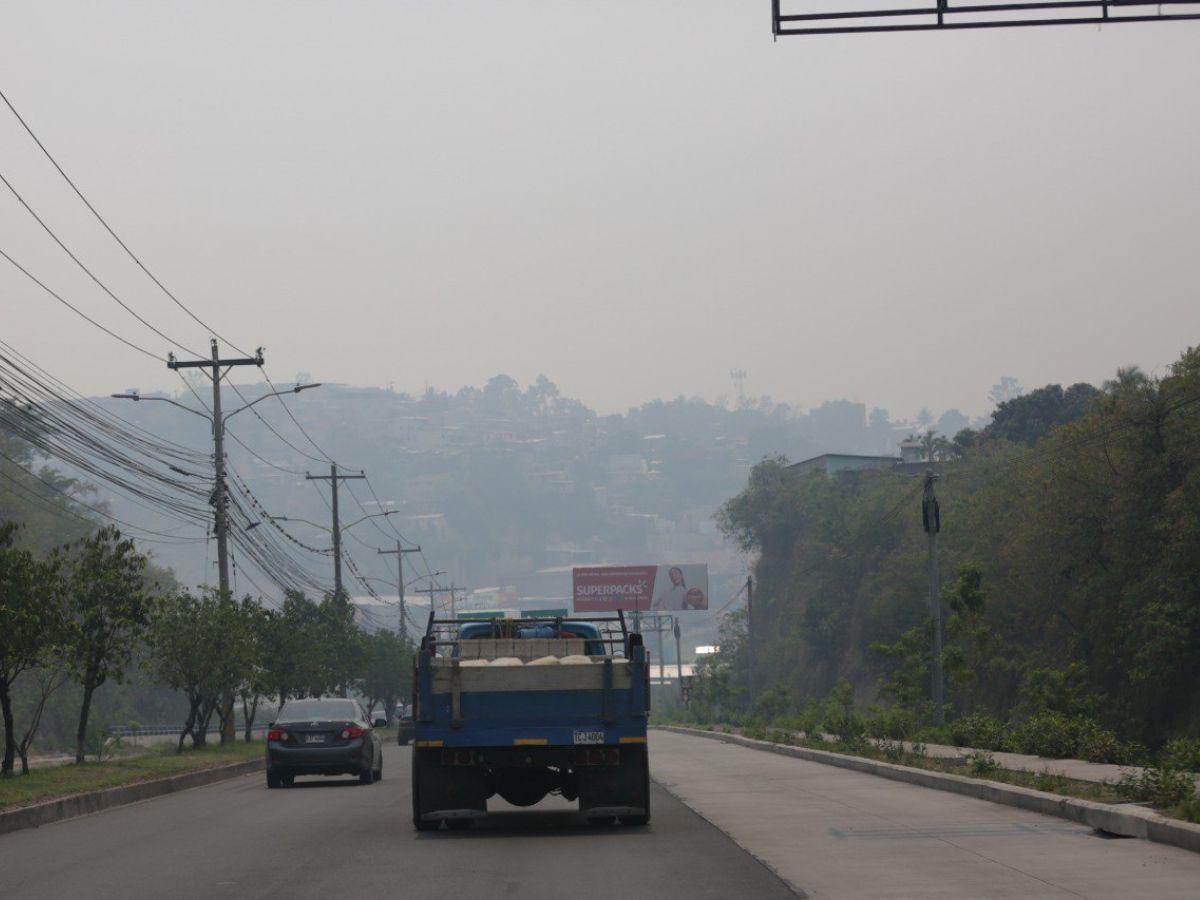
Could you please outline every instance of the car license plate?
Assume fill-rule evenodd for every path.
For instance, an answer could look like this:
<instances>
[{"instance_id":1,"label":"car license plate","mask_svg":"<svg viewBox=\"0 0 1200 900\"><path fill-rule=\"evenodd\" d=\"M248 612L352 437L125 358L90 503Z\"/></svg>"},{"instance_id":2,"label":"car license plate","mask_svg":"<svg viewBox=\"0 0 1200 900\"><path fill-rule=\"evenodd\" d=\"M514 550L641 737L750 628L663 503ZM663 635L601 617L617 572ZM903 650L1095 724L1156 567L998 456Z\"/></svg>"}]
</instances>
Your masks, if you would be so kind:
<instances>
[{"instance_id":1,"label":"car license plate","mask_svg":"<svg viewBox=\"0 0 1200 900\"><path fill-rule=\"evenodd\" d=\"M604 731L600 730L575 730L573 743L577 745L604 744Z\"/></svg>"},{"instance_id":2,"label":"car license plate","mask_svg":"<svg viewBox=\"0 0 1200 900\"><path fill-rule=\"evenodd\" d=\"M318 735L307 735L305 739L305 743L310 744L320 744L325 742L325 736L317 734Z\"/></svg>"}]
</instances>

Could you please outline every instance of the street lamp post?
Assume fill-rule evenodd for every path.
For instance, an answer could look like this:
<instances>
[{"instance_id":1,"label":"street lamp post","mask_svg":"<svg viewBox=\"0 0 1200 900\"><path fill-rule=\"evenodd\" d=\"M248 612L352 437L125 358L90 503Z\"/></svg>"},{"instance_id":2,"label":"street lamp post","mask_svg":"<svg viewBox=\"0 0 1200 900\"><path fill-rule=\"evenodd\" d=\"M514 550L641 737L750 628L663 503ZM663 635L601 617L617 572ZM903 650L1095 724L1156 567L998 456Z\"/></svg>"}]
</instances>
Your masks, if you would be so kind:
<instances>
[{"instance_id":1,"label":"street lamp post","mask_svg":"<svg viewBox=\"0 0 1200 900\"><path fill-rule=\"evenodd\" d=\"M211 425L214 443L214 463L215 487L213 499L214 511L214 528L217 541L219 590L224 597L230 595L226 469L224 454L224 438L226 423L231 417L266 399L321 386L317 384L297 385L290 389L268 393L228 413L221 413L220 381L225 377L220 368L251 364L261 366L263 362L261 349L254 358L227 360L220 360L215 339L212 343L212 361L176 361L172 356L168 364L171 369L190 367L211 367L214 392L212 415L164 397L142 397L136 392L111 395L117 399L126 399L135 401L150 400L165 402L206 419ZM233 706L232 694L222 699L223 726L221 740L224 745L236 739L232 712Z\"/></svg>"},{"instance_id":2,"label":"street lamp post","mask_svg":"<svg viewBox=\"0 0 1200 900\"><path fill-rule=\"evenodd\" d=\"M218 546L218 570L220 591L225 594L230 592L227 541L228 534L226 469L224 455L224 437L227 421L235 415L269 398L295 393L320 386L319 383L297 385L288 389L265 394L246 404L228 413L222 414L219 399L219 389L214 395L214 409L212 415L165 397L144 397L136 392L110 395L116 399L164 402L205 419L211 425L214 442L214 461L215 489L213 502L214 508L214 529Z\"/></svg>"},{"instance_id":3,"label":"street lamp post","mask_svg":"<svg viewBox=\"0 0 1200 900\"><path fill-rule=\"evenodd\" d=\"M336 479L364 476L349 476L336 473L336 468L333 473L334 495L334 504L332 508L335 526L331 528L301 517L269 516L273 521L284 521L301 522L331 534L333 545L332 552L335 558L335 596L342 597L344 593L342 585L341 568L341 536L352 527L366 520L396 514L399 510L390 510L365 515L346 525L342 526L338 523ZM310 480L317 480L318 476L305 476ZM401 597L403 601L403 592L401 588Z\"/></svg>"}]
</instances>

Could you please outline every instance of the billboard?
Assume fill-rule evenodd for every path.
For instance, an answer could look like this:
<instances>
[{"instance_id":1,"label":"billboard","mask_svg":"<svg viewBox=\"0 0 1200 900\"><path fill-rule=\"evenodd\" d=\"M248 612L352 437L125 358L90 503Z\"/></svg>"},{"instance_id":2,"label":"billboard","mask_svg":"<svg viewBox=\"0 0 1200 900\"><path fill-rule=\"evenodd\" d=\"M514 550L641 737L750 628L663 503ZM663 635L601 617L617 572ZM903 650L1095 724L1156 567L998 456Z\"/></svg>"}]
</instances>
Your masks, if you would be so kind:
<instances>
[{"instance_id":1,"label":"billboard","mask_svg":"<svg viewBox=\"0 0 1200 900\"><path fill-rule=\"evenodd\" d=\"M618 610L664 611L705 610L710 607L707 564L677 564L673 565L575 567L572 571L573 612L614 612Z\"/></svg>"}]
</instances>

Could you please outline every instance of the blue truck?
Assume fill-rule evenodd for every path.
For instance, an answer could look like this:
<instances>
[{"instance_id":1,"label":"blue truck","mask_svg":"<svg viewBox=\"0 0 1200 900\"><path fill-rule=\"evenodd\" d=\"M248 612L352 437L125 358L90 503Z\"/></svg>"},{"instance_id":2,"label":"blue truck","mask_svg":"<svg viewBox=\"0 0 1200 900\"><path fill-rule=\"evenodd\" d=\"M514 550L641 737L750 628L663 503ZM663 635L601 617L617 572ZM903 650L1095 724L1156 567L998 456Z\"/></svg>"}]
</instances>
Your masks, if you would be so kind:
<instances>
[{"instance_id":1,"label":"blue truck","mask_svg":"<svg viewBox=\"0 0 1200 900\"><path fill-rule=\"evenodd\" d=\"M415 662L413 709L412 796L414 828L423 831L441 827L464 828L487 813L488 800L497 795L518 808L532 806L551 793L577 803L589 821L645 826L650 816L647 722L650 694L649 659L640 634L630 632L621 613L614 618L528 618L469 622L435 619L432 613Z\"/></svg>"}]
</instances>

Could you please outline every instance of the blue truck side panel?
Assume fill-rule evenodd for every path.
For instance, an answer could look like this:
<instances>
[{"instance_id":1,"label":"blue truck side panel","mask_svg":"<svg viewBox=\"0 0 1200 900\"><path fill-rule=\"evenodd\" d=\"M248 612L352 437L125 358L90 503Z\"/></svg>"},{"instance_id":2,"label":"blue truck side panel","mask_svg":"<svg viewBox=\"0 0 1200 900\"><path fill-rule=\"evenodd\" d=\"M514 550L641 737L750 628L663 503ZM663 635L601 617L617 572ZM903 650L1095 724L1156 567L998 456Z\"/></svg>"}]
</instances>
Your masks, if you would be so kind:
<instances>
[{"instance_id":1,"label":"blue truck side panel","mask_svg":"<svg viewBox=\"0 0 1200 900\"><path fill-rule=\"evenodd\" d=\"M550 746L571 746L575 744L577 731L603 732L603 744L617 744L645 739L647 723L647 657L643 647L635 646L629 659L634 673L629 689L612 688L612 667L607 665L604 689L595 690L565 690L462 693L460 700L461 722L453 724L451 693L433 693L433 672L427 655L421 654L418 665L418 711L415 733L416 745L451 747L509 747L526 743Z\"/></svg>"}]
</instances>

